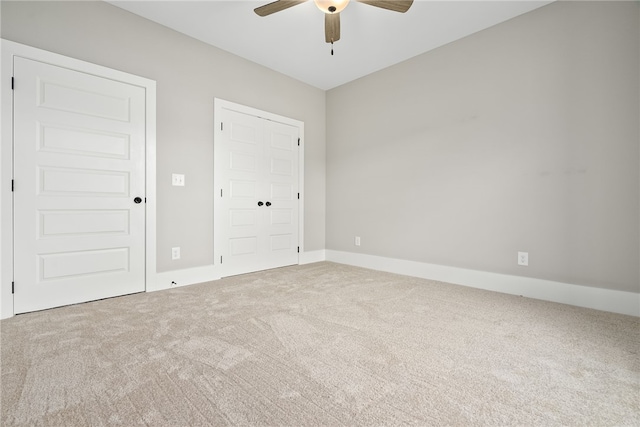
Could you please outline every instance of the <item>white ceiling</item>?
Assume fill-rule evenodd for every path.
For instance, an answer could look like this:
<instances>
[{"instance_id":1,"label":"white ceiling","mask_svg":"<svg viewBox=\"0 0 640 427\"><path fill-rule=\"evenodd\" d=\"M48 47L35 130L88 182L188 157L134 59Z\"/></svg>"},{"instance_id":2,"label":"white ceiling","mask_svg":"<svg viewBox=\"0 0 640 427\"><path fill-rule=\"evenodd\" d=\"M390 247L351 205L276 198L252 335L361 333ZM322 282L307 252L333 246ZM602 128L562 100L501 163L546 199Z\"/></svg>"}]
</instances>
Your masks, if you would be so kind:
<instances>
[{"instance_id":1,"label":"white ceiling","mask_svg":"<svg viewBox=\"0 0 640 427\"><path fill-rule=\"evenodd\" d=\"M341 38L334 46L334 56L330 54L330 45L324 42L324 16L312 0L266 17L258 17L252 9L273 1L223 0L177 1L165 0L119 1L108 1L119 7L316 87L327 90L428 51L550 3L550 0L456 1L415 0L409 11L403 14L352 1L341 14Z\"/></svg>"}]
</instances>

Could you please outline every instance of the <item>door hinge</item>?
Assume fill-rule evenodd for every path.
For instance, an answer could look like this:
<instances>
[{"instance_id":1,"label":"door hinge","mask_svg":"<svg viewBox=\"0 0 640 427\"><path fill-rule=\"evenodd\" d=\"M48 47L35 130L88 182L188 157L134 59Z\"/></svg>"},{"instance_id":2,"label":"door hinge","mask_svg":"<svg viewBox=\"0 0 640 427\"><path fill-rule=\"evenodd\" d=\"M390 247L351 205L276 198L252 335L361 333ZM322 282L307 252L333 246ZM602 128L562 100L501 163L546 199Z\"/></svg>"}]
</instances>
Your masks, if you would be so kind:
<instances>
[{"instance_id":1,"label":"door hinge","mask_svg":"<svg viewBox=\"0 0 640 427\"><path fill-rule=\"evenodd\" d=\"M14 294L15 290L15 284L12 280L12 284L11 293Z\"/></svg>"},{"instance_id":2,"label":"door hinge","mask_svg":"<svg viewBox=\"0 0 640 427\"><path fill-rule=\"evenodd\" d=\"M11 89L14 90L14 77L11 77Z\"/></svg>"},{"instance_id":3,"label":"door hinge","mask_svg":"<svg viewBox=\"0 0 640 427\"><path fill-rule=\"evenodd\" d=\"M223 258L221 255L220 260L220 264L222 264L222 260Z\"/></svg>"},{"instance_id":4,"label":"door hinge","mask_svg":"<svg viewBox=\"0 0 640 427\"><path fill-rule=\"evenodd\" d=\"M221 187L220 196L221 197L223 197L223 190Z\"/></svg>"},{"instance_id":5,"label":"door hinge","mask_svg":"<svg viewBox=\"0 0 640 427\"><path fill-rule=\"evenodd\" d=\"M300 248L298 245L297 250L298 254L300 252Z\"/></svg>"},{"instance_id":6,"label":"door hinge","mask_svg":"<svg viewBox=\"0 0 640 427\"><path fill-rule=\"evenodd\" d=\"M300 197L300 193L297 193L297 198L299 201Z\"/></svg>"},{"instance_id":7,"label":"door hinge","mask_svg":"<svg viewBox=\"0 0 640 427\"><path fill-rule=\"evenodd\" d=\"M14 181L12 178L11 183L11 191L14 192Z\"/></svg>"},{"instance_id":8,"label":"door hinge","mask_svg":"<svg viewBox=\"0 0 640 427\"><path fill-rule=\"evenodd\" d=\"M300 138L298 138L298 146L300 146Z\"/></svg>"},{"instance_id":9,"label":"door hinge","mask_svg":"<svg viewBox=\"0 0 640 427\"><path fill-rule=\"evenodd\" d=\"M221 122L221 131L223 131L223 122Z\"/></svg>"}]
</instances>

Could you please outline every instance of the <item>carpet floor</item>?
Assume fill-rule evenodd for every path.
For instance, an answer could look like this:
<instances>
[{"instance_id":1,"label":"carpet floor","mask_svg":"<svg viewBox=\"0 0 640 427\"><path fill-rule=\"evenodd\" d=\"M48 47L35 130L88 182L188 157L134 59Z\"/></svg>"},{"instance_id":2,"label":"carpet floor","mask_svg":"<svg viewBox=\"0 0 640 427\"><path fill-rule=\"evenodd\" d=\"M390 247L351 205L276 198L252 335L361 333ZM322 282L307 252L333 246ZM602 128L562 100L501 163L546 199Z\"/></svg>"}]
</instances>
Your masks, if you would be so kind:
<instances>
[{"instance_id":1,"label":"carpet floor","mask_svg":"<svg viewBox=\"0 0 640 427\"><path fill-rule=\"evenodd\" d=\"M137 294L16 316L1 322L1 426L385 426L399 425L504 426L511 425L640 426L640 318L569 306L324 262L226 278L218 281L157 292Z\"/></svg>"}]
</instances>

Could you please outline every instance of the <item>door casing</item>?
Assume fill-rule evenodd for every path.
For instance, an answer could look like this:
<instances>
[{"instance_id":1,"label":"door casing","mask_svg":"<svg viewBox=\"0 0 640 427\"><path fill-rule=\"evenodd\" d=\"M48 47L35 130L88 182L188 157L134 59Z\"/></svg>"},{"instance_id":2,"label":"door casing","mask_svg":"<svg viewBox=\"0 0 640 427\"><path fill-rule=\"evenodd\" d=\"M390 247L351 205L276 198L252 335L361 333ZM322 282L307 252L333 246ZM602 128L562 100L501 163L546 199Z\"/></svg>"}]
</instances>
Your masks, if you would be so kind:
<instances>
[{"instance_id":1,"label":"door casing","mask_svg":"<svg viewBox=\"0 0 640 427\"><path fill-rule=\"evenodd\" d=\"M20 85L19 80L13 80L13 67L14 57L22 57L138 86L145 89L146 122L145 127L145 161L146 165L145 180L146 207L145 212L145 276L146 290L152 288L157 279L156 264L156 82L152 80L21 44L1 39L0 94L0 120L2 124L0 154L0 219L0 318L13 317L13 241L14 237L13 226L13 205L12 182L14 174L13 167L13 85Z\"/></svg>"}]
</instances>

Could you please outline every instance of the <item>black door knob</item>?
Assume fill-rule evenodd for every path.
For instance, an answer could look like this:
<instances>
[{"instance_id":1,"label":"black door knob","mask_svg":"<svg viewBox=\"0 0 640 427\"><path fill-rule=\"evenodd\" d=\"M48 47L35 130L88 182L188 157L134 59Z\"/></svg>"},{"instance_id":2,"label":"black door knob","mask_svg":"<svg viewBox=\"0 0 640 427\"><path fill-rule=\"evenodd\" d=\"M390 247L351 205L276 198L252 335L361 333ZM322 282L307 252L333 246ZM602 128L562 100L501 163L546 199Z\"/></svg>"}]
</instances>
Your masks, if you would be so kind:
<instances>
[{"instance_id":1,"label":"black door knob","mask_svg":"<svg viewBox=\"0 0 640 427\"><path fill-rule=\"evenodd\" d=\"M134 201L136 204L140 204L142 201L143 200L139 197L135 197L134 200Z\"/></svg>"},{"instance_id":2,"label":"black door knob","mask_svg":"<svg viewBox=\"0 0 640 427\"><path fill-rule=\"evenodd\" d=\"M259 205L257 206L263 206L263 202L261 201L260 200L257 204Z\"/></svg>"},{"instance_id":3,"label":"black door knob","mask_svg":"<svg viewBox=\"0 0 640 427\"><path fill-rule=\"evenodd\" d=\"M266 204L267 208L269 206L271 206L271 202L267 201Z\"/></svg>"}]
</instances>

